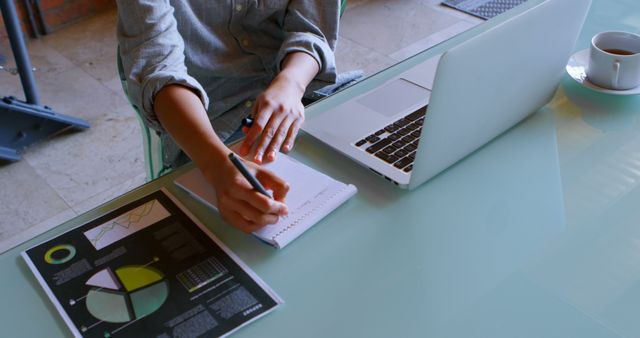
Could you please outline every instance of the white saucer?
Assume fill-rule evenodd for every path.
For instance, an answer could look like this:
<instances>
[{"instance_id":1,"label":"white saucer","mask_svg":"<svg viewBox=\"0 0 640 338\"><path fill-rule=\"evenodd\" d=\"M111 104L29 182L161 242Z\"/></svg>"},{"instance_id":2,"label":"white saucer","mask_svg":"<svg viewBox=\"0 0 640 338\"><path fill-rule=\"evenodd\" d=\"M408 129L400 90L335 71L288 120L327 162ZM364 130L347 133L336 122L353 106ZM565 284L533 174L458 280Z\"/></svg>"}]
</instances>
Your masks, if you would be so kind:
<instances>
[{"instance_id":1,"label":"white saucer","mask_svg":"<svg viewBox=\"0 0 640 338\"><path fill-rule=\"evenodd\" d=\"M604 93L618 95L635 95L640 94L640 86L632 89L624 90L616 90L604 88L596 85L590 82L587 77L586 72L589 60L589 49L584 49L572 55L570 58L566 68L567 73L576 81L580 84L592 90Z\"/></svg>"}]
</instances>

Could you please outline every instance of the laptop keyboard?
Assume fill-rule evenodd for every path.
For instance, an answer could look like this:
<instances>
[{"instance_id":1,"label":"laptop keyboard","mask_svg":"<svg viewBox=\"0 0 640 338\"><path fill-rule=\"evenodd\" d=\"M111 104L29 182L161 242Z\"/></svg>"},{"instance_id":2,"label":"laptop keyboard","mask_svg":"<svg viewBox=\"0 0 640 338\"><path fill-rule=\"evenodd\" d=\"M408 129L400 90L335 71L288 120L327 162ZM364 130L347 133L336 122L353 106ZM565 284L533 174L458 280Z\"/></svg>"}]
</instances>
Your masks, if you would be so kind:
<instances>
[{"instance_id":1,"label":"laptop keyboard","mask_svg":"<svg viewBox=\"0 0 640 338\"><path fill-rule=\"evenodd\" d=\"M366 137L356 142L354 145L370 154L400 170L408 173L412 171L419 139L427 110L427 106L425 106Z\"/></svg>"}]
</instances>

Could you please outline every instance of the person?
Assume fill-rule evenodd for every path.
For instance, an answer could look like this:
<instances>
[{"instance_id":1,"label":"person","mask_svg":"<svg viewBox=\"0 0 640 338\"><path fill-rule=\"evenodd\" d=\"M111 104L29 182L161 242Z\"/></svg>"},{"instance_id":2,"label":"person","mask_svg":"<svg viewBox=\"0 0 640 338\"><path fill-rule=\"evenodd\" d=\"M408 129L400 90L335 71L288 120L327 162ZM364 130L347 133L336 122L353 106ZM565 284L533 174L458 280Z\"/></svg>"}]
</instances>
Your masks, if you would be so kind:
<instances>
[{"instance_id":1,"label":"person","mask_svg":"<svg viewBox=\"0 0 640 338\"><path fill-rule=\"evenodd\" d=\"M242 1L166 0L117 0L118 16L117 32L120 55L130 99L142 116L144 123L160 134L165 150L165 164L174 168L192 159L217 192L219 212L224 220L247 233L276 222L288 213L285 198L289 188L285 181L258 164L275 160L278 151L289 152L294 145L295 138L304 119L303 96L336 82L335 51L338 34L339 0L246 0ZM226 157L231 152L226 144L242 136L241 120L251 114L254 124L244 130L246 137L240 148L240 155L251 155L252 162L245 163L264 187L273 191L273 200L256 192Z\"/></svg>"}]
</instances>

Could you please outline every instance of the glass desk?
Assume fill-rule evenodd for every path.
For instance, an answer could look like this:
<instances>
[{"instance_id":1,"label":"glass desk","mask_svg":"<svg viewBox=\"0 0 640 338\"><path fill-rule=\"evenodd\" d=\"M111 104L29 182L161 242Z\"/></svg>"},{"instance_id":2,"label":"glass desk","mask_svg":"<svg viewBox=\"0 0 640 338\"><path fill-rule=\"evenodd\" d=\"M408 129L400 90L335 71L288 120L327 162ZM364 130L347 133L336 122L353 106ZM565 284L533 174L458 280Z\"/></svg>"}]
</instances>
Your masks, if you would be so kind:
<instances>
[{"instance_id":1,"label":"glass desk","mask_svg":"<svg viewBox=\"0 0 640 338\"><path fill-rule=\"evenodd\" d=\"M5 253L0 256L2 306L0 316L4 337L66 336L70 333L18 254L25 249L161 187L167 187L217 235L283 297L286 303L277 311L240 330L236 337L305 337L314 336L367 337L640 337L640 200L640 98L604 95L582 88L566 75L553 101L531 117L413 192L402 191L303 134L292 156L343 181L354 183L360 189L358 195L280 252L223 224L219 217L175 187L172 181L184 168L145 185ZM595 0L576 49L587 48L591 37L599 31L619 29L640 33L640 3L635 0ZM496 23L494 19L310 107L307 114L316 114L349 98L420 61L437 54ZM511 16L525 7L506 13Z\"/></svg>"}]
</instances>

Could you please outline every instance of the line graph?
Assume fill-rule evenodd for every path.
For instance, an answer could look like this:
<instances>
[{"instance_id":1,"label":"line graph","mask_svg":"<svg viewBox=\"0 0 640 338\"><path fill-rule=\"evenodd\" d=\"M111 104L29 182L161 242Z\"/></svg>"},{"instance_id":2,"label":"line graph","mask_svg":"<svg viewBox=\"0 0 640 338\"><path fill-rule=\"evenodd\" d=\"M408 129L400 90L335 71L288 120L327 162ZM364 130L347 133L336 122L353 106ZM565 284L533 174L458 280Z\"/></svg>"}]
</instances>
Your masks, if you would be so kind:
<instances>
[{"instance_id":1,"label":"line graph","mask_svg":"<svg viewBox=\"0 0 640 338\"><path fill-rule=\"evenodd\" d=\"M85 236L97 250L101 249L134 233L162 220L171 214L156 200L152 200L118 217L84 232Z\"/></svg>"}]
</instances>

